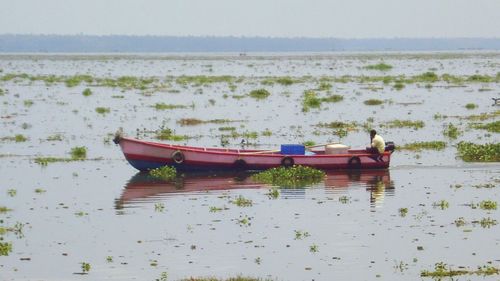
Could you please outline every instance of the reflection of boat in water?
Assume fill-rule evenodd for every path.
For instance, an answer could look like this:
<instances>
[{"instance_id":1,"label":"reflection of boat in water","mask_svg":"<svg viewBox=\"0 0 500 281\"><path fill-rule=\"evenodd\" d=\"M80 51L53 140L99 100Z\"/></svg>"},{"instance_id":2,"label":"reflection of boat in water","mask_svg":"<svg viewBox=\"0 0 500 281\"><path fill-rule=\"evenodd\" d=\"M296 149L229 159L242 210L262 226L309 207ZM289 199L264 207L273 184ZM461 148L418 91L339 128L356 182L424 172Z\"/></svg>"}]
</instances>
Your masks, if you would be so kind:
<instances>
[{"instance_id":1,"label":"reflection of boat in water","mask_svg":"<svg viewBox=\"0 0 500 281\"><path fill-rule=\"evenodd\" d=\"M197 173L185 174L177 178L173 181L165 182L152 177L145 173L136 173L129 181L124 188L121 196L116 202L116 208L121 209L123 205L131 202L145 200L161 196L172 194L180 194L238 189L247 189L269 187L268 185L262 184L253 180L250 173ZM383 197L385 193L394 191L394 186L390 178L390 174L389 170L359 170L357 171L332 171L327 173L327 176L323 182L325 190L341 192L351 187L363 187L370 191L372 204ZM283 193L288 193L294 190L283 189Z\"/></svg>"}]
</instances>

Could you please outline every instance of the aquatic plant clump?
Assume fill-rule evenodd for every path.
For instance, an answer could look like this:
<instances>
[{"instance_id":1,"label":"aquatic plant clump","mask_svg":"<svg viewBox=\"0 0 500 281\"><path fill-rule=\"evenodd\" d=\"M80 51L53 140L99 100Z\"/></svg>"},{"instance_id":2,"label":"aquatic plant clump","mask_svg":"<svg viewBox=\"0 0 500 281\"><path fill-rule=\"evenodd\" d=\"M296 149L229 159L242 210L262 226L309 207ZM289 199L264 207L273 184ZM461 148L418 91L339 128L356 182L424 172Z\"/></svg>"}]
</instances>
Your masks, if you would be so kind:
<instances>
[{"instance_id":1,"label":"aquatic plant clump","mask_svg":"<svg viewBox=\"0 0 500 281\"><path fill-rule=\"evenodd\" d=\"M252 90L249 94L250 97L257 99L264 99L270 96L271 95L270 92L265 89L259 89L255 90Z\"/></svg>"},{"instance_id":2,"label":"aquatic plant clump","mask_svg":"<svg viewBox=\"0 0 500 281\"><path fill-rule=\"evenodd\" d=\"M12 253L12 243L8 242L0 242L0 256L8 256L11 251Z\"/></svg>"},{"instance_id":3,"label":"aquatic plant clump","mask_svg":"<svg viewBox=\"0 0 500 281\"><path fill-rule=\"evenodd\" d=\"M295 165L289 168L282 167L274 168L261 172L252 176L253 179L257 181L279 186L282 187L301 187L312 184L317 183L323 180L325 176L325 172L310 167Z\"/></svg>"},{"instance_id":4,"label":"aquatic plant clump","mask_svg":"<svg viewBox=\"0 0 500 281\"><path fill-rule=\"evenodd\" d=\"M366 105L379 105L383 104L383 101L382 100L374 99L367 99L369 100L365 100L363 103Z\"/></svg>"},{"instance_id":5,"label":"aquatic plant clump","mask_svg":"<svg viewBox=\"0 0 500 281\"><path fill-rule=\"evenodd\" d=\"M442 141L429 141L425 142L417 142L406 144L400 147L400 149L405 150L417 151L426 150L442 150L446 147L446 143Z\"/></svg>"},{"instance_id":6,"label":"aquatic plant clump","mask_svg":"<svg viewBox=\"0 0 500 281\"><path fill-rule=\"evenodd\" d=\"M87 151L86 147L82 147L84 146L80 147L73 147L70 152L72 160L82 160L86 159L87 155Z\"/></svg>"},{"instance_id":7,"label":"aquatic plant clump","mask_svg":"<svg viewBox=\"0 0 500 281\"><path fill-rule=\"evenodd\" d=\"M466 162L500 162L500 143L474 144L476 143L466 142L462 141L457 144L457 148L459 156Z\"/></svg>"},{"instance_id":8,"label":"aquatic plant clump","mask_svg":"<svg viewBox=\"0 0 500 281\"><path fill-rule=\"evenodd\" d=\"M483 124L476 124L472 125L473 128L478 129L483 129L489 131L487 132L500 133L500 120L494 122Z\"/></svg>"},{"instance_id":9,"label":"aquatic plant clump","mask_svg":"<svg viewBox=\"0 0 500 281\"><path fill-rule=\"evenodd\" d=\"M425 270L421 272L420 277L430 277L439 279L443 277L451 277L463 275L479 275L484 276L496 274L500 273L500 269L490 266L479 266L477 270L453 269L449 266L443 262L435 263L435 270L431 271Z\"/></svg>"},{"instance_id":10,"label":"aquatic plant clump","mask_svg":"<svg viewBox=\"0 0 500 281\"><path fill-rule=\"evenodd\" d=\"M156 178L167 181L173 180L177 175L177 171L176 171L175 167L165 166L159 168L153 169L149 171L149 175Z\"/></svg>"},{"instance_id":11,"label":"aquatic plant clump","mask_svg":"<svg viewBox=\"0 0 500 281\"><path fill-rule=\"evenodd\" d=\"M384 63L377 63L379 64L368 65L364 67L365 69L374 70L383 71L387 71L393 68L392 65L391 65Z\"/></svg>"},{"instance_id":12,"label":"aquatic plant clump","mask_svg":"<svg viewBox=\"0 0 500 281\"><path fill-rule=\"evenodd\" d=\"M426 124L422 121L401 120L393 120L391 121L390 121L385 124L381 124L381 126L391 128L406 128L419 129L424 127L425 125Z\"/></svg>"}]
</instances>

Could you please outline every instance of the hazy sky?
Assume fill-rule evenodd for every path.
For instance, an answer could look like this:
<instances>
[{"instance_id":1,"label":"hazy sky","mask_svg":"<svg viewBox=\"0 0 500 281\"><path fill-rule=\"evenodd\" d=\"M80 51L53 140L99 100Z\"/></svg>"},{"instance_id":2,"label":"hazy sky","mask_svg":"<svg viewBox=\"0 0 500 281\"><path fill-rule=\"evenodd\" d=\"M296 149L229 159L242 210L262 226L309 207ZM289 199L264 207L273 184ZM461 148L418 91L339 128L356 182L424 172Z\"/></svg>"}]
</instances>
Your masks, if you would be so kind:
<instances>
[{"instance_id":1,"label":"hazy sky","mask_svg":"<svg viewBox=\"0 0 500 281\"><path fill-rule=\"evenodd\" d=\"M115 34L138 35L174 35L178 36L199 35L232 36L323 37L360 38L387 37L500 37L500 0L308 0L127 0L0 0L0 34L10 33L33 34L87 34L98 35Z\"/></svg>"}]
</instances>

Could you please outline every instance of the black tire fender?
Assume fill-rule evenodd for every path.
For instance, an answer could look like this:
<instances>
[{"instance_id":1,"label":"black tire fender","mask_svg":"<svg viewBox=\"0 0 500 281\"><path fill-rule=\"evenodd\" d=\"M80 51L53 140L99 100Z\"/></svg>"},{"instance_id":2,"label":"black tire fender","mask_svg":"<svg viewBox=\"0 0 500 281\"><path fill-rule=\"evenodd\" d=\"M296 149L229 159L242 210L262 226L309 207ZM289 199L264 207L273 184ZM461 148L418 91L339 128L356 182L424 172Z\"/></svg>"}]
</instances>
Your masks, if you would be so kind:
<instances>
[{"instance_id":1,"label":"black tire fender","mask_svg":"<svg viewBox=\"0 0 500 281\"><path fill-rule=\"evenodd\" d=\"M179 150L177 150L173 152L171 156L172 160L177 164L182 164L184 162L185 158L184 154Z\"/></svg>"},{"instance_id":2,"label":"black tire fender","mask_svg":"<svg viewBox=\"0 0 500 281\"><path fill-rule=\"evenodd\" d=\"M353 157L351 157L348 162L348 167L352 169L360 169L361 167L361 161L359 157L355 156Z\"/></svg>"},{"instance_id":3,"label":"black tire fender","mask_svg":"<svg viewBox=\"0 0 500 281\"><path fill-rule=\"evenodd\" d=\"M294 165L294 159L292 157L286 156L284 157L283 157L281 161L281 165L286 168L291 167Z\"/></svg>"},{"instance_id":4,"label":"black tire fender","mask_svg":"<svg viewBox=\"0 0 500 281\"><path fill-rule=\"evenodd\" d=\"M245 160L241 159L238 159L233 162L233 164L234 168L238 170L246 170L246 169L248 165Z\"/></svg>"}]
</instances>

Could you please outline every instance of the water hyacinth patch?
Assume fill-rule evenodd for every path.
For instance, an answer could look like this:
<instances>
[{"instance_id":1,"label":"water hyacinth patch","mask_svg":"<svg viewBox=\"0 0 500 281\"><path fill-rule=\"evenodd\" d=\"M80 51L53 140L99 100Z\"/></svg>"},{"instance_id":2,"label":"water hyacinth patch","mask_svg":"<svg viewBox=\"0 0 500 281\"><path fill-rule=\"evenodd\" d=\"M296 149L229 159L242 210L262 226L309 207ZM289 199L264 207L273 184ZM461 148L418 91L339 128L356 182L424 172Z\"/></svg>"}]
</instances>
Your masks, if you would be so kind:
<instances>
[{"instance_id":1,"label":"water hyacinth patch","mask_svg":"<svg viewBox=\"0 0 500 281\"><path fill-rule=\"evenodd\" d=\"M177 173L175 167L165 166L159 168L153 169L149 171L149 175L158 179L159 179L167 181L172 180L176 177Z\"/></svg>"},{"instance_id":2,"label":"water hyacinth patch","mask_svg":"<svg viewBox=\"0 0 500 281\"><path fill-rule=\"evenodd\" d=\"M266 89L258 89L256 90L252 90L249 94L250 97L257 99L264 99L271 95Z\"/></svg>"},{"instance_id":3,"label":"water hyacinth patch","mask_svg":"<svg viewBox=\"0 0 500 281\"><path fill-rule=\"evenodd\" d=\"M466 142L462 141L457 144L457 148L459 156L466 162L500 162L500 143L474 144L476 143Z\"/></svg>"},{"instance_id":4,"label":"water hyacinth patch","mask_svg":"<svg viewBox=\"0 0 500 281\"><path fill-rule=\"evenodd\" d=\"M252 176L253 179L257 181L282 187L283 188L290 188L303 187L306 185L317 183L323 180L326 174L322 171L309 167L297 165L287 168L283 167L273 168L259 173Z\"/></svg>"}]
</instances>

